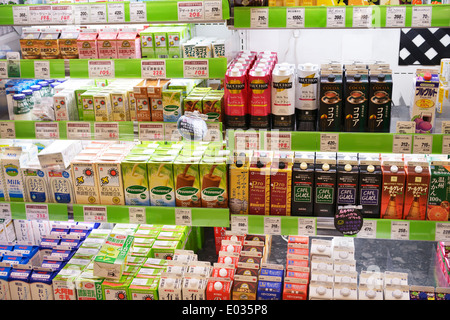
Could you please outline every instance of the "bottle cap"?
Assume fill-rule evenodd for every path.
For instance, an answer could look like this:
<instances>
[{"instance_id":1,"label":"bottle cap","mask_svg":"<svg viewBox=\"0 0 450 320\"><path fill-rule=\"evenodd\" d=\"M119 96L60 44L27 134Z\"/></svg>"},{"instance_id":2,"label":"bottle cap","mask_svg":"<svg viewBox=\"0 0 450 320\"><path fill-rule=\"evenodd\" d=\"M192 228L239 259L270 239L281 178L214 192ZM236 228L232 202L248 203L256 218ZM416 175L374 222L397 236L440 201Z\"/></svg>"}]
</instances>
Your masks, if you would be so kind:
<instances>
[{"instance_id":1,"label":"bottle cap","mask_svg":"<svg viewBox=\"0 0 450 320\"><path fill-rule=\"evenodd\" d=\"M372 165L368 165L367 167L367 171L370 172L374 172L375 171L375 167Z\"/></svg>"}]
</instances>

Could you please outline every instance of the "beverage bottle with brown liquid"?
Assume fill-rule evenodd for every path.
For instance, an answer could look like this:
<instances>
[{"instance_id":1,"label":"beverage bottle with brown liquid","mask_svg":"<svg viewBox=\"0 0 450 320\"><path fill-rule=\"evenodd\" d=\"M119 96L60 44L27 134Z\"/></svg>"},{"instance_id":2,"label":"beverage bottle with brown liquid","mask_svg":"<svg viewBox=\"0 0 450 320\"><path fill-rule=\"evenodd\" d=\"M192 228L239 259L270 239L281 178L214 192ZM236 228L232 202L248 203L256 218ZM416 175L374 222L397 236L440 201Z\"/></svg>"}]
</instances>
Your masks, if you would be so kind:
<instances>
[{"instance_id":1,"label":"beverage bottle with brown liquid","mask_svg":"<svg viewBox=\"0 0 450 320\"><path fill-rule=\"evenodd\" d=\"M384 214L383 218L388 219L396 219L398 218L396 204L396 195L391 195L389 200L387 208Z\"/></svg>"},{"instance_id":2,"label":"beverage bottle with brown liquid","mask_svg":"<svg viewBox=\"0 0 450 320\"><path fill-rule=\"evenodd\" d=\"M419 196L414 196L414 199L412 203L409 211L407 217L406 215L406 219L411 220L419 220L420 218L420 211Z\"/></svg>"}]
</instances>

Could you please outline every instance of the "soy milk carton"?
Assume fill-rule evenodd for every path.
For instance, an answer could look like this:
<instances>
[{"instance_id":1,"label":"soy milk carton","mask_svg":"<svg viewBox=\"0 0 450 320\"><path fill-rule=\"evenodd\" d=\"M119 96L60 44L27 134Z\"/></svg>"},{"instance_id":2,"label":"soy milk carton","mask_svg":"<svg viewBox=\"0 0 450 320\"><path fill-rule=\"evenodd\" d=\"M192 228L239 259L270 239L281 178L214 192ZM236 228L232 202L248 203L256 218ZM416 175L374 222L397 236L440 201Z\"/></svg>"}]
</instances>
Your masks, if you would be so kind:
<instances>
[{"instance_id":1,"label":"soy milk carton","mask_svg":"<svg viewBox=\"0 0 450 320\"><path fill-rule=\"evenodd\" d=\"M199 168L200 157L184 156L180 155L175 159L173 167L174 169L174 174L176 206L183 207L201 207L201 202L200 196L201 190Z\"/></svg>"},{"instance_id":2,"label":"soy milk carton","mask_svg":"<svg viewBox=\"0 0 450 320\"><path fill-rule=\"evenodd\" d=\"M126 205L136 205L149 206L150 204L149 184L147 164L151 157L150 155L127 155L121 163L121 167L123 183L125 202Z\"/></svg>"},{"instance_id":3,"label":"soy milk carton","mask_svg":"<svg viewBox=\"0 0 450 320\"><path fill-rule=\"evenodd\" d=\"M49 169L45 172L47 177L49 192L49 197L53 202L58 203L74 203L74 193L72 176L72 172L70 166L64 169L58 170Z\"/></svg>"},{"instance_id":4,"label":"soy milk carton","mask_svg":"<svg viewBox=\"0 0 450 320\"><path fill-rule=\"evenodd\" d=\"M148 170L150 201L151 206L175 206L175 188L173 166L173 161L175 160L175 156L159 155L153 155L150 159L147 166Z\"/></svg>"},{"instance_id":5,"label":"soy milk carton","mask_svg":"<svg viewBox=\"0 0 450 320\"><path fill-rule=\"evenodd\" d=\"M228 182L226 158L222 157L203 157L200 163L201 189L201 199L202 207L213 207L228 208Z\"/></svg>"},{"instance_id":6,"label":"soy milk carton","mask_svg":"<svg viewBox=\"0 0 450 320\"><path fill-rule=\"evenodd\" d=\"M49 202L50 198L49 195L48 182L44 172L42 169L37 158L26 166L21 168L22 174L24 181L24 196L25 202Z\"/></svg>"},{"instance_id":7,"label":"soy milk carton","mask_svg":"<svg viewBox=\"0 0 450 320\"><path fill-rule=\"evenodd\" d=\"M99 191L98 181L95 170L94 166L97 156L93 153L82 152L76 156L72 162L71 165L75 198L76 198L76 203L81 204L100 204Z\"/></svg>"},{"instance_id":8,"label":"soy milk carton","mask_svg":"<svg viewBox=\"0 0 450 320\"><path fill-rule=\"evenodd\" d=\"M99 189L100 203L110 205L124 205L125 203L123 188L122 174L121 167L122 156L104 153L97 158L95 162L95 176L96 174Z\"/></svg>"}]
</instances>

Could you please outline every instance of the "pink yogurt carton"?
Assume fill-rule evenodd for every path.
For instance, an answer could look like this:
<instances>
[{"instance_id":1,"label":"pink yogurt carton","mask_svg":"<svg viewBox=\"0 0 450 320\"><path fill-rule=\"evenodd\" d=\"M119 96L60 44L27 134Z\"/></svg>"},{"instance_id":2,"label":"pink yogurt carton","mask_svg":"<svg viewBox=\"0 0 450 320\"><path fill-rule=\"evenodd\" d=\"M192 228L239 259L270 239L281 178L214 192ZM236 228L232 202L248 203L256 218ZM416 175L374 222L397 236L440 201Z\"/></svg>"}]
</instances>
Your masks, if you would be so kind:
<instances>
[{"instance_id":1,"label":"pink yogurt carton","mask_svg":"<svg viewBox=\"0 0 450 320\"><path fill-rule=\"evenodd\" d=\"M81 32L78 37L77 40L77 44L79 55L79 59L98 59L98 55L97 42L98 33L96 32Z\"/></svg>"},{"instance_id":2,"label":"pink yogurt carton","mask_svg":"<svg viewBox=\"0 0 450 320\"><path fill-rule=\"evenodd\" d=\"M98 58L101 59L114 59L118 58L117 49L117 32L113 31L101 31L103 32L99 32L97 40L98 54Z\"/></svg>"},{"instance_id":3,"label":"pink yogurt carton","mask_svg":"<svg viewBox=\"0 0 450 320\"><path fill-rule=\"evenodd\" d=\"M116 42L117 44L117 58L122 59L130 59L141 58L141 50L139 36L137 32L133 31L122 31L118 33Z\"/></svg>"}]
</instances>

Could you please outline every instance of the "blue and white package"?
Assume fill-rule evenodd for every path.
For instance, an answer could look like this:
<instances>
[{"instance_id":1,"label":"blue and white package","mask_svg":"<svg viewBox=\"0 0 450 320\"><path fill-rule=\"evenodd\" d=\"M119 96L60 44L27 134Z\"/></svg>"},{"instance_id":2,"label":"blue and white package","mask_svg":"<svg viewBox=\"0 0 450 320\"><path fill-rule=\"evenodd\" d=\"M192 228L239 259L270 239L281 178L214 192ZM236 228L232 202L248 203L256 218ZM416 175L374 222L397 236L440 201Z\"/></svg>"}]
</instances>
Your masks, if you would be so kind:
<instances>
[{"instance_id":1,"label":"blue and white package","mask_svg":"<svg viewBox=\"0 0 450 320\"><path fill-rule=\"evenodd\" d=\"M30 279L30 288L32 300L54 300L54 297L52 281L54 277L58 274L52 270L47 270L43 268L38 269L34 269L31 274Z\"/></svg>"},{"instance_id":2,"label":"blue and white package","mask_svg":"<svg viewBox=\"0 0 450 320\"><path fill-rule=\"evenodd\" d=\"M11 300L31 300L30 279L32 271L32 268L16 268L14 267L11 271L8 279L10 288Z\"/></svg>"},{"instance_id":3,"label":"blue and white package","mask_svg":"<svg viewBox=\"0 0 450 320\"><path fill-rule=\"evenodd\" d=\"M8 266L0 266L0 301L7 300L11 300L10 290L9 287L9 283L8 281L10 273L12 269L12 267Z\"/></svg>"}]
</instances>

